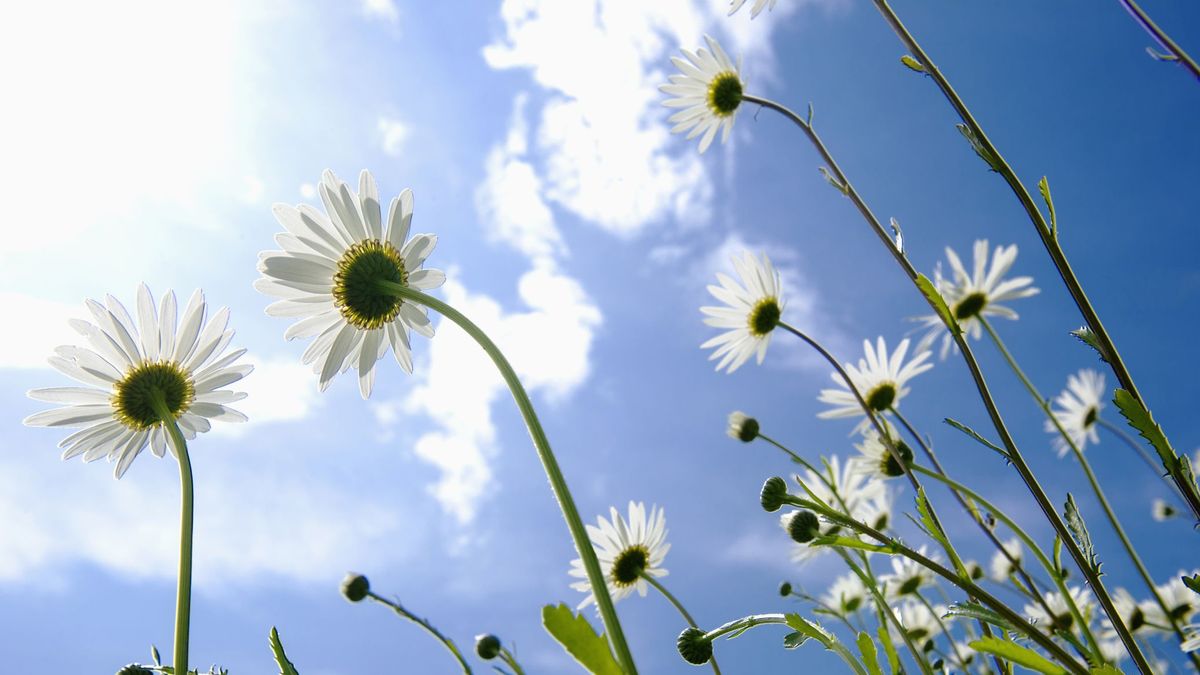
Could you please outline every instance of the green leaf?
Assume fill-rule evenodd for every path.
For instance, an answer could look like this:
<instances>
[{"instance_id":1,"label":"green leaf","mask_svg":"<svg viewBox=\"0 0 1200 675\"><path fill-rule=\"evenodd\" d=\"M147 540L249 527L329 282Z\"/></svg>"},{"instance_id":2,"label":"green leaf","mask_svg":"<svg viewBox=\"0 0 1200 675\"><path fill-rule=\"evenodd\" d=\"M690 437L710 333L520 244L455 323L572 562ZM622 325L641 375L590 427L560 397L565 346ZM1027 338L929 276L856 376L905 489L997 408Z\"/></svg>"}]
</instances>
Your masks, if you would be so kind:
<instances>
[{"instance_id":1,"label":"green leaf","mask_svg":"<svg viewBox=\"0 0 1200 675\"><path fill-rule=\"evenodd\" d=\"M1191 576L1183 576L1181 579L1184 585L1195 593L1200 594L1200 574L1194 574Z\"/></svg>"},{"instance_id":2,"label":"green leaf","mask_svg":"<svg viewBox=\"0 0 1200 675\"><path fill-rule=\"evenodd\" d=\"M269 644L273 654L276 663L280 670L280 675L298 675L298 672L293 664L288 659L285 653L276 628L272 626L269 636Z\"/></svg>"},{"instance_id":3,"label":"green leaf","mask_svg":"<svg viewBox=\"0 0 1200 675\"><path fill-rule=\"evenodd\" d=\"M844 195L849 196L849 188L835 177L832 174L826 167L819 167L819 171L828 183Z\"/></svg>"},{"instance_id":4,"label":"green leaf","mask_svg":"<svg viewBox=\"0 0 1200 675\"><path fill-rule=\"evenodd\" d=\"M870 675L882 675L877 656L877 651L874 643L869 634L865 632L859 632L857 636L857 642L862 658L863 663Z\"/></svg>"},{"instance_id":5,"label":"green leaf","mask_svg":"<svg viewBox=\"0 0 1200 675\"><path fill-rule=\"evenodd\" d=\"M1006 451L993 443L987 440L968 426L951 418L944 418L943 422L949 425L970 437L981 444L993 450L998 453L1008 461L1010 457Z\"/></svg>"},{"instance_id":6,"label":"green leaf","mask_svg":"<svg viewBox=\"0 0 1200 675\"><path fill-rule=\"evenodd\" d=\"M160 655L156 647L157 646L152 645L151 650L151 654L154 665L159 666L161 665Z\"/></svg>"},{"instance_id":7,"label":"green leaf","mask_svg":"<svg viewBox=\"0 0 1200 675\"><path fill-rule=\"evenodd\" d=\"M621 675L622 671L611 651L603 633L598 635L582 615L576 615L565 603L545 606L542 611L543 626L547 631L581 666L594 675Z\"/></svg>"},{"instance_id":8,"label":"green leaf","mask_svg":"<svg viewBox=\"0 0 1200 675\"><path fill-rule=\"evenodd\" d=\"M890 546L869 543L853 537L830 535L825 535L814 538L809 545L830 546L835 546L878 553L890 554L894 552Z\"/></svg>"},{"instance_id":9,"label":"green leaf","mask_svg":"<svg viewBox=\"0 0 1200 675\"><path fill-rule=\"evenodd\" d=\"M944 545L946 541L933 517L929 502L927 496L924 491L923 487L919 487L916 499L916 505L920 518L920 522L929 535L936 541Z\"/></svg>"},{"instance_id":10,"label":"green leaf","mask_svg":"<svg viewBox=\"0 0 1200 675\"><path fill-rule=\"evenodd\" d=\"M1118 388L1114 393L1114 402L1129 424L1133 428L1154 447L1167 469L1172 471L1178 464L1178 456L1166 438L1161 428L1154 420L1150 412L1142 403L1126 390Z\"/></svg>"},{"instance_id":11,"label":"green leaf","mask_svg":"<svg viewBox=\"0 0 1200 675\"><path fill-rule=\"evenodd\" d=\"M1122 671L1107 663L1098 665L1091 666L1088 671L1090 675L1123 675Z\"/></svg>"},{"instance_id":12,"label":"green leaf","mask_svg":"<svg viewBox=\"0 0 1200 675\"><path fill-rule=\"evenodd\" d=\"M918 287L928 300L951 333L955 335L960 335L962 331L942 296L931 281L925 275L918 273L916 283Z\"/></svg>"},{"instance_id":13,"label":"green leaf","mask_svg":"<svg viewBox=\"0 0 1200 675\"><path fill-rule=\"evenodd\" d=\"M906 54L900 57L901 63L910 69L915 72L923 73L927 71L922 64L910 55Z\"/></svg>"},{"instance_id":14,"label":"green leaf","mask_svg":"<svg viewBox=\"0 0 1200 675\"><path fill-rule=\"evenodd\" d=\"M969 646L975 650L992 654L1013 663L1046 675L1065 675L1068 671L1063 667L1047 659L1031 649L1019 645L1013 642L994 637L987 637L970 642Z\"/></svg>"},{"instance_id":15,"label":"green leaf","mask_svg":"<svg viewBox=\"0 0 1200 675\"><path fill-rule=\"evenodd\" d=\"M857 675L869 675L852 653L831 633L815 622L809 622L797 613L789 613L785 615L787 625L797 631L823 644L827 650L835 652L852 668Z\"/></svg>"},{"instance_id":16,"label":"green leaf","mask_svg":"<svg viewBox=\"0 0 1200 675\"><path fill-rule=\"evenodd\" d=\"M962 602L949 605L943 618L964 618L986 622L1010 631L1014 630L1012 624L1005 618L993 610L977 603L967 602Z\"/></svg>"},{"instance_id":17,"label":"green leaf","mask_svg":"<svg viewBox=\"0 0 1200 675\"><path fill-rule=\"evenodd\" d=\"M794 649L798 647L808 640L810 638L797 630L788 634L784 638L784 647L787 649Z\"/></svg>"},{"instance_id":18,"label":"green leaf","mask_svg":"<svg viewBox=\"0 0 1200 675\"><path fill-rule=\"evenodd\" d=\"M991 171L996 172L1000 172L1000 168L999 163L989 150L985 147L970 127L965 124L960 123L955 126L967 140L977 155L987 163Z\"/></svg>"},{"instance_id":19,"label":"green leaf","mask_svg":"<svg viewBox=\"0 0 1200 675\"><path fill-rule=\"evenodd\" d=\"M899 657L887 629L886 625L881 624L877 630L877 634L884 649L890 670L894 675L901 672L901 666Z\"/></svg>"},{"instance_id":20,"label":"green leaf","mask_svg":"<svg viewBox=\"0 0 1200 675\"><path fill-rule=\"evenodd\" d=\"M1053 561L1056 572L1060 579L1066 579L1068 575L1068 570L1062 565L1062 551L1063 543L1061 538L1056 533L1053 544Z\"/></svg>"},{"instance_id":21,"label":"green leaf","mask_svg":"<svg viewBox=\"0 0 1200 675\"><path fill-rule=\"evenodd\" d=\"M1097 561L1096 554L1085 523L1072 496L1069 492L1064 507L1064 517L1068 529L1087 560L1093 572L1099 575L1099 565Z\"/></svg>"},{"instance_id":22,"label":"green leaf","mask_svg":"<svg viewBox=\"0 0 1200 675\"><path fill-rule=\"evenodd\" d=\"M1038 185L1039 191L1048 208L1050 218L1051 234L1052 238L1057 238L1056 214L1049 187L1047 177L1043 176Z\"/></svg>"},{"instance_id":23,"label":"green leaf","mask_svg":"<svg viewBox=\"0 0 1200 675\"><path fill-rule=\"evenodd\" d=\"M1108 363L1109 360L1097 337L1091 329L1087 327L1082 327L1069 333L1093 349L1099 356L1102 362Z\"/></svg>"}]
</instances>

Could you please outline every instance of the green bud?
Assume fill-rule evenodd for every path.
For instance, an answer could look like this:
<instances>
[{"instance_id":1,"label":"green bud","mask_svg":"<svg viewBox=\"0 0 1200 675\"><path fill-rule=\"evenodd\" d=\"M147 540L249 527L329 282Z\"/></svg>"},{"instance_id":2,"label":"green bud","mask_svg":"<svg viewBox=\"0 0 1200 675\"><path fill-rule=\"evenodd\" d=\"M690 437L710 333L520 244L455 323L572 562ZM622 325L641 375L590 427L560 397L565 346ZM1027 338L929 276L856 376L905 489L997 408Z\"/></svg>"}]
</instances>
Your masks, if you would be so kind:
<instances>
[{"instance_id":1,"label":"green bud","mask_svg":"<svg viewBox=\"0 0 1200 675\"><path fill-rule=\"evenodd\" d=\"M780 584L779 589L779 593L781 597L788 597L792 592L792 586L789 582L785 581Z\"/></svg>"},{"instance_id":2,"label":"green bud","mask_svg":"<svg viewBox=\"0 0 1200 675\"><path fill-rule=\"evenodd\" d=\"M773 512L779 509L787 496L787 484L783 479L777 476L773 476L765 481L760 493L760 503L766 512Z\"/></svg>"},{"instance_id":3,"label":"green bud","mask_svg":"<svg viewBox=\"0 0 1200 675\"><path fill-rule=\"evenodd\" d=\"M820 524L816 515L809 511L805 510L799 510L791 518L788 525L788 530L789 534L794 541L802 544L810 542L820 534Z\"/></svg>"},{"instance_id":4,"label":"green bud","mask_svg":"<svg viewBox=\"0 0 1200 675\"><path fill-rule=\"evenodd\" d=\"M365 576L351 572L346 575L341 585L341 592L346 599L351 602L359 602L367 596L370 590L368 579Z\"/></svg>"},{"instance_id":5,"label":"green bud","mask_svg":"<svg viewBox=\"0 0 1200 675\"><path fill-rule=\"evenodd\" d=\"M711 641L705 638L705 633L697 628L687 627L679 636L677 640L677 648L682 658L689 663L695 665L703 665L711 659L713 650Z\"/></svg>"},{"instance_id":6,"label":"green bud","mask_svg":"<svg viewBox=\"0 0 1200 675\"><path fill-rule=\"evenodd\" d=\"M484 660L490 660L495 658L500 654L501 648L501 642L497 636L490 634L481 634L476 637L476 652L479 657Z\"/></svg>"},{"instance_id":7,"label":"green bud","mask_svg":"<svg viewBox=\"0 0 1200 675\"><path fill-rule=\"evenodd\" d=\"M155 675L154 671L139 664L132 663L118 670L116 675Z\"/></svg>"},{"instance_id":8,"label":"green bud","mask_svg":"<svg viewBox=\"0 0 1200 675\"><path fill-rule=\"evenodd\" d=\"M760 425L756 419L748 416L740 411L735 411L729 415L727 432L730 437L748 443L758 437L760 430Z\"/></svg>"}]
</instances>

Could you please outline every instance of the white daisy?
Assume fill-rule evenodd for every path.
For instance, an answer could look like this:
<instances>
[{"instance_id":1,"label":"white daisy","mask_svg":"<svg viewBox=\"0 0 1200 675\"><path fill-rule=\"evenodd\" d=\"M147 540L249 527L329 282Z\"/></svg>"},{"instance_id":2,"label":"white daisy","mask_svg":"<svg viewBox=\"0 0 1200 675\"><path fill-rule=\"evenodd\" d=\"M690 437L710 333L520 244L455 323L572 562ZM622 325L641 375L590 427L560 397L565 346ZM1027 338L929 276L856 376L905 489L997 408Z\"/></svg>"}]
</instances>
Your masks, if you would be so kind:
<instances>
[{"instance_id":1,"label":"white daisy","mask_svg":"<svg viewBox=\"0 0 1200 675\"><path fill-rule=\"evenodd\" d=\"M399 365L411 374L412 364L409 329L431 338L434 331L424 307L403 300L381 287L381 281L423 290L439 287L446 279L443 271L421 268L438 240L433 234L418 234L408 238L413 206L413 193L407 189L391 201L386 227L382 220L378 192L373 176L367 170L361 171L358 194L329 170L323 173L319 191L328 216L308 205L275 204L272 213L287 231L274 237L283 250L260 253L259 271L264 275L253 284L259 292L283 298L267 307L268 315L301 318L284 332L287 339L316 337L301 357L304 364L312 363L323 391L336 374L357 366L361 396L369 398L374 382L375 364L391 348Z\"/></svg>"},{"instance_id":2,"label":"white daisy","mask_svg":"<svg viewBox=\"0 0 1200 675\"><path fill-rule=\"evenodd\" d=\"M919 563L909 558L901 556L893 556L891 560L893 573L880 576L880 582L885 586L886 596L894 601L907 596L915 595L921 589L931 585L936 581L933 572ZM927 553L926 545L921 545L916 552L936 562L939 558L936 553Z\"/></svg>"},{"instance_id":3,"label":"white daisy","mask_svg":"<svg viewBox=\"0 0 1200 675\"><path fill-rule=\"evenodd\" d=\"M1023 548L1021 541L1014 537L1001 544L1005 552L998 551L994 554L990 562L991 577L994 581L1002 583L1007 581L1011 575L1016 574L1017 568L1013 563L1014 560L1018 565L1022 562Z\"/></svg>"},{"instance_id":4,"label":"white daisy","mask_svg":"<svg viewBox=\"0 0 1200 675\"><path fill-rule=\"evenodd\" d=\"M751 417L740 411L735 411L728 416L727 435L732 438L744 442L749 443L759 436L760 426L756 419Z\"/></svg>"},{"instance_id":5,"label":"white daisy","mask_svg":"<svg viewBox=\"0 0 1200 675\"><path fill-rule=\"evenodd\" d=\"M754 0L751 10L751 15L752 19L757 17L764 9L772 10L776 4L777 0ZM731 0L731 6L729 11L729 15L736 13L745 4L746 0Z\"/></svg>"},{"instance_id":6,"label":"white daisy","mask_svg":"<svg viewBox=\"0 0 1200 675\"><path fill-rule=\"evenodd\" d=\"M673 108L684 108L671 116L668 121L674 124L671 133L690 130L687 136L689 140L701 134L700 153L706 151L720 128L722 132L722 143L726 141L741 103L745 84L739 76L740 65L735 65L714 38L705 35L709 49L700 48L695 52L681 50L688 60L672 56L672 61L683 74L670 75L670 83L658 86L661 92L676 97L665 100L663 105Z\"/></svg>"},{"instance_id":7,"label":"white daisy","mask_svg":"<svg viewBox=\"0 0 1200 675\"><path fill-rule=\"evenodd\" d=\"M708 285L708 291L725 306L701 306L701 312L708 316L703 320L707 325L728 330L702 344L702 350L716 347L708 360L719 359L716 370L726 369L730 374L755 354L760 365L763 361L772 331L778 324L784 308L781 292L780 276L764 252L761 261L745 250L741 258L731 257L741 283L722 273L716 274L720 285Z\"/></svg>"},{"instance_id":8,"label":"white daisy","mask_svg":"<svg viewBox=\"0 0 1200 675\"><path fill-rule=\"evenodd\" d=\"M822 598L822 602L830 608L844 616L852 615L862 607L868 596L868 592L861 579L852 571L836 579Z\"/></svg>"},{"instance_id":9,"label":"white daisy","mask_svg":"<svg viewBox=\"0 0 1200 675\"><path fill-rule=\"evenodd\" d=\"M897 461L879 433L872 427L865 430L861 444L854 444L859 453L848 461L856 472L872 477L883 479L898 477L904 475L904 469ZM914 457L912 449L901 440L896 439L892 441L905 464L911 464Z\"/></svg>"},{"instance_id":10,"label":"white daisy","mask_svg":"<svg viewBox=\"0 0 1200 675\"><path fill-rule=\"evenodd\" d=\"M1183 628L1184 638L1180 645L1180 650L1186 653L1196 651L1200 648L1200 624L1189 624Z\"/></svg>"},{"instance_id":11,"label":"white daisy","mask_svg":"<svg viewBox=\"0 0 1200 675\"><path fill-rule=\"evenodd\" d=\"M856 471L849 462L843 466L836 455L829 458L822 476L807 469L803 477L798 475L793 477L830 507L879 529L881 525L885 526L890 509L891 498L882 481L874 480ZM812 546L805 544L794 544L792 557L795 562L804 562L828 550L826 546ZM845 532L836 524L826 523L820 528L823 535ZM781 526L787 529L792 513L781 515ZM801 495L807 497L809 492L805 491ZM831 491L827 481L834 487Z\"/></svg>"},{"instance_id":12,"label":"white daisy","mask_svg":"<svg viewBox=\"0 0 1200 675\"><path fill-rule=\"evenodd\" d=\"M910 390L905 386L910 379L932 368L926 361L929 357L929 352L920 350L906 365L904 361L910 342L907 338L902 340L890 357L883 337L879 337L874 348L869 341L864 340L865 359L860 359L857 366L846 362L844 366L853 384L869 407L876 412L882 412L898 406L899 402ZM863 432L870 424L865 413L847 384L838 372L834 372L831 377L841 389L828 389L820 391L819 400L836 407L818 414L822 419L852 417L863 417L853 432Z\"/></svg>"},{"instance_id":13,"label":"white daisy","mask_svg":"<svg viewBox=\"0 0 1200 675\"><path fill-rule=\"evenodd\" d=\"M661 566L670 546L666 541L665 515L662 509L653 506L648 515L643 503L631 501L628 506L629 518L627 522L614 507L610 508L611 522L601 516L597 518L598 526L586 525L588 533L605 576L608 588L614 602L618 601L636 590L644 598L649 584L640 575L645 574L654 577L665 577L669 572ZM571 584L572 588L589 594L576 608L580 609L596 601L581 558L577 558L571 561L570 575L582 579Z\"/></svg>"},{"instance_id":14,"label":"white daisy","mask_svg":"<svg viewBox=\"0 0 1200 675\"><path fill-rule=\"evenodd\" d=\"M1167 607L1170 619L1163 612L1162 607L1153 599L1145 601L1140 605L1147 621L1158 626L1171 627L1171 619L1180 624L1186 624L1200 608L1200 597L1183 584L1181 577L1191 575L1181 570L1171 580L1161 585L1156 585L1156 590Z\"/></svg>"},{"instance_id":15,"label":"white daisy","mask_svg":"<svg viewBox=\"0 0 1200 675\"><path fill-rule=\"evenodd\" d=\"M1118 587L1112 595L1112 601L1118 615L1131 632L1135 632L1146 627L1146 614L1143 608L1124 587ZM1114 636L1117 632L1106 618L1103 622L1106 633L1111 632ZM1162 614L1160 608L1158 615Z\"/></svg>"},{"instance_id":16,"label":"white daisy","mask_svg":"<svg viewBox=\"0 0 1200 675\"><path fill-rule=\"evenodd\" d=\"M976 240L974 247L974 264L972 274L968 274L957 254L947 246L946 253L953 275L952 280L942 277L940 262L935 269L934 285L939 291L964 332L972 338L978 339L983 332L979 317L999 317L1016 320L1019 316L1013 310L998 303L1031 296L1038 293L1039 289L1032 287L1032 277L1002 278L1011 268L1017 257L1017 245L997 246L988 267L988 240ZM918 321L929 329L917 350L926 350L939 335L943 337L941 358L945 359L954 343L942 320L936 314L917 317Z\"/></svg>"},{"instance_id":17,"label":"white daisy","mask_svg":"<svg viewBox=\"0 0 1200 675\"><path fill-rule=\"evenodd\" d=\"M939 605L934 605L935 614L923 603L912 601L908 601L893 606L893 612L909 638L918 649L925 650L928 643L941 633L941 626L937 618L946 612L946 607ZM888 622L888 631L894 642L898 644L903 643L904 639L899 633L893 623Z\"/></svg>"},{"instance_id":18,"label":"white daisy","mask_svg":"<svg viewBox=\"0 0 1200 675\"><path fill-rule=\"evenodd\" d=\"M246 395L221 388L241 379L254 368L250 365L232 365L246 349L225 352L235 331L226 329L230 310L221 307L206 324L206 305L202 291L195 290L177 325L177 299L169 290L157 308L147 285L140 284L137 294L137 323L115 297L107 295L104 303L86 300L95 323L73 319L68 323L87 340L90 347L60 346L48 362L59 371L89 386L85 387L57 387L31 390L28 395L36 400L66 404L59 408L35 413L24 420L25 425L82 428L61 441L64 461L81 455L86 463L104 457L116 462L114 474L118 480L147 445L160 458L169 446L167 430L155 408L155 398L161 398L188 440L210 429L212 419L242 423L247 417L226 405L242 399Z\"/></svg>"},{"instance_id":19,"label":"white daisy","mask_svg":"<svg viewBox=\"0 0 1200 675\"><path fill-rule=\"evenodd\" d=\"M1026 604L1024 608L1025 613L1034 624L1040 626L1050 633L1055 629L1075 632L1074 618L1064 597L1058 592L1050 592L1043 596L1053 616L1047 614L1041 603ZM1081 587L1075 586L1069 586L1068 591L1085 621L1090 620L1093 605L1091 595Z\"/></svg>"},{"instance_id":20,"label":"white daisy","mask_svg":"<svg viewBox=\"0 0 1200 675\"><path fill-rule=\"evenodd\" d=\"M1083 369L1076 375L1068 376L1068 387L1055 398L1056 408L1051 412L1077 448L1082 451L1089 441L1094 444L1099 442L1096 423L1104 406L1102 401L1105 394L1105 378L1103 374L1091 369ZM1047 432L1054 434L1054 446L1061 458L1071 449L1052 421L1046 420L1044 424Z\"/></svg>"},{"instance_id":21,"label":"white daisy","mask_svg":"<svg viewBox=\"0 0 1200 675\"><path fill-rule=\"evenodd\" d=\"M1173 505L1160 498L1155 498L1152 503L1152 516L1155 521L1159 522L1163 522L1179 515L1179 511Z\"/></svg>"}]
</instances>

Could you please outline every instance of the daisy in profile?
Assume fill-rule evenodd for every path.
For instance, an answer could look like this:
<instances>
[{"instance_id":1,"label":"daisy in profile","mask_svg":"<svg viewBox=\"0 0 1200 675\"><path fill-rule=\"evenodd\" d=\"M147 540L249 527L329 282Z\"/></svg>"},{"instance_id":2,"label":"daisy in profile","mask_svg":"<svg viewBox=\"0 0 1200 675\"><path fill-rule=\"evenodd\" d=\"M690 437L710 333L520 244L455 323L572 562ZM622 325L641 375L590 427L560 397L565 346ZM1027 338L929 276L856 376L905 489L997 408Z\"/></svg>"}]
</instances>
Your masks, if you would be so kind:
<instances>
[{"instance_id":1,"label":"daisy in profile","mask_svg":"<svg viewBox=\"0 0 1200 675\"><path fill-rule=\"evenodd\" d=\"M868 592L861 579L852 571L836 579L822 598L822 602L831 610L844 617L851 615L862 608L868 597Z\"/></svg>"},{"instance_id":2,"label":"daisy in profile","mask_svg":"<svg viewBox=\"0 0 1200 675\"><path fill-rule=\"evenodd\" d=\"M1145 615L1147 622L1164 631L1174 623L1182 625L1188 623L1200 608L1200 596L1186 587L1182 581L1181 577L1196 574L1195 570L1190 573L1181 570L1163 585L1156 585L1157 594L1161 597L1169 613L1165 616L1162 609L1154 599L1144 601L1140 606Z\"/></svg>"},{"instance_id":3,"label":"daisy in profile","mask_svg":"<svg viewBox=\"0 0 1200 675\"><path fill-rule=\"evenodd\" d=\"M688 60L672 56L672 61L681 72L670 76L670 82L659 86L660 91L674 97L663 102L666 107L683 109L671 116L668 121L674 124L671 133L688 131L687 140L701 135L700 152L705 153L720 128L722 135L722 143L726 141L743 98L744 84L739 74L740 66L734 64L716 40L706 34L705 39L709 49L700 48L695 52L681 50Z\"/></svg>"},{"instance_id":4,"label":"daisy in profile","mask_svg":"<svg viewBox=\"0 0 1200 675\"><path fill-rule=\"evenodd\" d=\"M615 507L610 508L611 521L601 516L597 518L598 526L587 525L586 528L606 578L607 585L614 602L621 600L635 590L643 597L647 594L648 585L642 574L657 578L666 576L669 572L661 566L670 547L666 540L665 516L663 510L653 506L648 515L643 503L630 501L628 508L629 517L627 522ZM595 600L582 560L578 558L571 561L570 575L582 580L570 584L572 588L588 594L576 609L582 609Z\"/></svg>"},{"instance_id":5,"label":"daisy in profile","mask_svg":"<svg viewBox=\"0 0 1200 675\"><path fill-rule=\"evenodd\" d=\"M987 240L975 240L973 268L969 275L957 254L947 246L945 251L952 273L951 279L943 277L940 264L935 270L934 283L964 332L973 339L979 339L982 333L980 318L997 317L1015 320L1019 317L1016 312L1000 303L1031 296L1038 293L1039 289L1032 287L1033 279L1027 276L1004 279L1004 275L1010 270L1017 258L1017 245L1000 246L995 249L989 267L988 262L989 246ZM945 359L954 343L941 318L934 314L915 318L929 330L921 340L918 351L926 350L938 336L942 336L941 358Z\"/></svg>"},{"instance_id":6,"label":"daisy in profile","mask_svg":"<svg viewBox=\"0 0 1200 675\"><path fill-rule=\"evenodd\" d=\"M1068 376L1067 388L1054 399L1056 407L1051 411L1055 418L1077 448L1082 451L1089 441L1094 444L1100 442L1096 426L1100 411L1104 406L1102 401L1105 394L1105 379L1103 374L1090 369L1082 369L1077 374ZM1068 453L1070 446L1059 432L1053 422L1046 420L1045 431L1054 434L1054 446L1061 458Z\"/></svg>"},{"instance_id":7,"label":"daisy in profile","mask_svg":"<svg viewBox=\"0 0 1200 675\"><path fill-rule=\"evenodd\" d=\"M378 191L372 174L362 170L357 193L327 169L322 176L319 191L326 213L307 205L274 204L275 219L287 230L274 237L283 250L260 253L259 271L264 275L253 284L262 293L282 298L266 308L268 315L299 318L284 334L287 339L315 337L301 358L304 364L312 364L323 392L336 374L357 367L360 393L366 399L373 388L376 362L391 349L401 368L412 373L410 330L430 338L435 333L424 308L397 296L387 285L426 290L440 286L446 280L443 271L421 268L438 240L434 234L418 234L408 237L413 208L413 193L407 189L391 201L386 223L382 219Z\"/></svg>"},{"instance_id":8,"label":"daisy in profile","mask_svg":"<svg viewBox=\"0 0 1200 675\"><path fill-rule=\"evenodd\" d=\"M1023 547L1021 542L1018 538L1014 537L1002 543L1004 552L998 551L994 554L990 562L991 578L995 581L1001 583L1008 581L1009 577L1018 571L1018 566L1022 563Z\"/></svg>"},{"instance_id":9,"label":"daisy in profile","mask_svg":"<svg viewBox=\"0 0 1200 675\"><path fill-rule=\"evenodd\" d=\"M141 284L137 290L136 321L119 301L109 294L103 304L91 299L85 302L94 322L74 319L68 323L87 341L87 346L60 346L49 360L51 366L85 385L36 389L27 392L32 399L64 405L28 416L25 425L79 428L59 443L64 461L81 455L86 463L105 457L115 463L114 476L120 480L136 457L147 447L160 458L169 447L177 457L176 448L169 442L164 415L169 415L187 440L211 429L211 420L242 422L247 417L228 406L246 396L223 388L244 378L252 369L251 364L234 365L245 349L225 352L235 332L227 328L229 309L221 308L206 322L207 307L202 291L196 290L179 316L175 295L169 291L157 306L146 284Z\"/></svg>"},{"instance_id":10,"label":"daisy in profile","mask_svg":"<svg viewBox=\"0 0 1200 675\"><path fill-rule=\"evenodd\" d=\"M884 338L879 337L875 346L864 339L865 359L860 359L856 366L847 362L844 366L854 386L862 396L868 407L877 413L883 412L897 406L902 398L910 391L905 385L914 377L932 368L928 362L929 352L920 350L908 363L904 362L910 342L907 338L901 341L896 350L889 356ZM870 423L862 407L841 375L834 371L831 377L840 388L821 390L819 400L835 407L817 414L822 419L862 417L853 432L863 433Z\"/></svg>"},{"instance_id":11,"label":"daisy in profile","mask_svg":"<svg viewBox=\"0 0 1200 675\"><path fill-rule=\"evenodd\" d=\"M731 373L755 355L758 363L762 364L769 342L771 333L779 323L784 306L782 298L780 277L764 252L760 260L746 250L740 258L731 258L741 283L722 273L716 274L720 285L708 285L707 290L725 306L703 306L700 311L706 315L704 323L726 331L700 345L702 349L715 348L709 359L720 359L716 368Z\"/></svg>"},{"instance_id":12,"label":"daisy in profile","mask_svg":"<svg viewBox=\"0 0 1200 675\"><path fill-rule=\"evenodd\" d=\"M880 581L885 587L887 597L896 600L915 595L923 588L933 585L935 581L932 571L918 563L906 557L896 556L891 559L892 573L880 577ZM918 553L936 562L940 558L934 553L927 553L926 546L922 545L917 549Z\"/></svg>"},{"instance_id":13,"label":"daisy in profile","mask_svg":"<svg viewBox=\"0 0 1200 675\"><path fill-rule=\"evenodd\" d=\"M1074 625L1074 618L1064 597L1058 592L1049 592L1044 595L1048 607L1053 613L1053 617L1047 614L1041 603L1025 604L1024 611L1031 621L1051 633L1055 630L1063 630L1077 633L1078 627ZM1085 621L1090 620L1093 606L1090 593L1077 586L1071 586L1067 588L1070 595Z\"/></svg>"},{"instance_id":14,"label":"daisy in profile","mask_svg":"<svg viewBox=\"0 0 1200 675\"><path fill-rule=\"evenodd\" d=\"M886 479L902 476L906 473L876 429L872 427L865 430L861 443L854 444L859 453L848 461L856 472L875 478ZM893 443L901 458L907 465L912 463L914 456L912 449L901 440L895 439ZM890 425L885 425L885 429L890 429Z\"/></svg>"},{"instance_id":15,"label":"daisy in profile","mask_svg":"<svg viewBox=\"0 0 1200 675\"><path fill-rule=\"evenodd\" d=\"M777 0L755 0L750 10L752 19L757 17L764 9L772 10L776 4ZM731 6L728 14L732 15L739 11L747 0L731 0Z\"/></svg>"},{"instance_id":16,"label":"daisy in profile","mask_svg":"<svg viewBox=\"0 0 1200 675\"><path fill-rule=\"evenodd\" d=\"M926 650L930 648L930 644L941 632L941 626L938 621L938 617L945 613L946 607L939 605L934 606L935 614L925 604L915 601L907 601L892 607L895 615L908 637L918 649ZM889 633L896 644L902 644L905 638L899 634L894 625L889 622L888 627Z\"/></svg>"}]
</instances>

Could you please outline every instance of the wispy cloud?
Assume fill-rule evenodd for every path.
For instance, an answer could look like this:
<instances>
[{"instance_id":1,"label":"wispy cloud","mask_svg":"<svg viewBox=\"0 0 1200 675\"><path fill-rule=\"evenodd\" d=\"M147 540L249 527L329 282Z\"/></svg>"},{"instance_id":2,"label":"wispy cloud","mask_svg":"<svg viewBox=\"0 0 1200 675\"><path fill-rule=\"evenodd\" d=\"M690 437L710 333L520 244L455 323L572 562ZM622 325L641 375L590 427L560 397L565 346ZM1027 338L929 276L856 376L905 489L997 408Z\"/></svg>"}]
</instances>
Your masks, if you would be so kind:
<instances>
[{"instance_id":1,"label":"wispy cloud","mask_svg":"<svg viewBox=\"0 0 1200 675\"><path fill-rule=\"evenodd\" d=\"M409 128L405 123L398 119L385 116L380 116L377 121L377 126L382 150L389 156L396 157L401 155L404 145L411 133Z\"/></svg>"},{"instance_id":2,"label":"wispy cloud","mask_svg":"<svg viewBox=\"0 0 1200 675\"><path fill-rule=\"evenodd\" d=\"M381 19L387 22L394 24L398 23L399 17L399 12L398 8L393 0L362 0L361 7L363 12L366 16Z\"/></svg>"},{"instance_id":3,"label":"wispy cloud","mask_svg":"<svg viewBox=\"0 0 1200 675\"><path fill-rule=\"evenodd\" d=\"M71 318L84 318L87 314L82 301L76 304L70 304L47 300L21 293L0 291L0 304L11 317L20 317L19 325L13 324L11 329L0 331L0 368L49 368L47 361L56 346L81 343L81 338L66 322Z\"/></svg>"},{"instance_id":4,"label":"wispy cloud","mask_svg":"<svg viewBox=\"0 0 1200 675\"><path fill-rule=\"evenodd\" d=\"M254 366L253 372L237 383L235 389L246 393L248 397L232 406L245 413L250 419L246 423L213 425L213 433L234 436L241 436L264 425L276 422L299 420L305 418L322 403L315 377L309 367L291 359L273 359L263 360L249 355L244 361Z\"/></svg>"}]
</instances>

